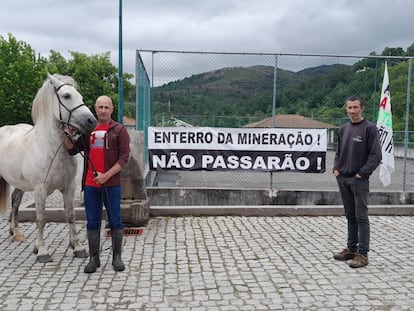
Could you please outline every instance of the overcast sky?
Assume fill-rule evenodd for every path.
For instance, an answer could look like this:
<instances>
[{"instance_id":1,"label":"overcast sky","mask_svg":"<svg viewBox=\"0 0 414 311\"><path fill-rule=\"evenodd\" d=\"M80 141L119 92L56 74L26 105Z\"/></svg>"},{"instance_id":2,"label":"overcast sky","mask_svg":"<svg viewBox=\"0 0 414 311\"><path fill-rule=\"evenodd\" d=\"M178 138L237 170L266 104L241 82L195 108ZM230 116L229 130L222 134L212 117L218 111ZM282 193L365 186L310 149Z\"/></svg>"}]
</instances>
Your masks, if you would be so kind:
<instances>
[{"instance_id":1,"label":"overcast sky","mask_svg":"<svg viewBox=\"0 0 414 311\"><path fill-rule=\"evenodd\" d=\"M377 1L369 0L123 0L123 54L124 72L134 73L135 67L135 50L140 49L195 51L284 53L297 53L355 55L367 55L371 52L381 53L385 47L402 47L404 50L414 42L414 0ZM70 50L90 55L111 52L111 62L118 67L119 2L115 0L72 0L68 1L44 0L2 0L0 8L0 35L7 39L9 32L18 39L27 43L37 52L48 58L50 50L58 51L68 59Z\"/></svg>"}]
</instances>

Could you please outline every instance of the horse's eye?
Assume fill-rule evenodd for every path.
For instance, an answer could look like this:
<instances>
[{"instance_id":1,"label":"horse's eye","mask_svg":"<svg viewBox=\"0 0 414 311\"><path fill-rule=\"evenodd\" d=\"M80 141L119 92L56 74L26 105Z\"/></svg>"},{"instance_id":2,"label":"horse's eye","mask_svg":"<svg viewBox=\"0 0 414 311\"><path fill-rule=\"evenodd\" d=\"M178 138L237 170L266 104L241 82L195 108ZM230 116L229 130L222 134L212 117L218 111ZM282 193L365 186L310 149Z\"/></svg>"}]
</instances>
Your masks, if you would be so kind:
<instances>
[{"instance_id":1,"label":"horse's eye","mask_svg":"<svg viewBox=\"0 0 414 311\"><path fill-rule=\"evenodd\" d=\"M63 99L67 100L70 99L71 95L70 97L70 94L66 94L68 93L64 94L63 93L63 97L62 95Z\"/></svg>"}]
</instances>

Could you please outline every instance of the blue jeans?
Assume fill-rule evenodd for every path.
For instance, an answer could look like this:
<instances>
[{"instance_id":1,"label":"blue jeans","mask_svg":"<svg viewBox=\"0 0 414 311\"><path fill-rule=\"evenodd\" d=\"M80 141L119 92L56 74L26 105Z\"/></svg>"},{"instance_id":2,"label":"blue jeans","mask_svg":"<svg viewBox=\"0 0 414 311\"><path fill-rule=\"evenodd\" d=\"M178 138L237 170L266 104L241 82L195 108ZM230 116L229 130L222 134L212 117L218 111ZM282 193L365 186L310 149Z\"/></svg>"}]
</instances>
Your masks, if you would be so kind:
<instances>
[{"instance_id":1,"label":"blue jeans","mask_svg":"<svg viewBox=\"0 0 414 311\"><path fill-rule=\"evenodd\" d=\"M98 230L101 226L103 205L105 206L107 217L111 230L123 229L121 217L121 210L120 206L121 198L121 186L103 187L84 186L84 200L87 223L87 230Z\"/></svg>"},{"instance_id":2,"label":"blue jeans","mask_svg":"<svg viewBox=\"0 0 414 311\"><path fill-rule=\"evenodd\" d=\"M347 247L364 255L368 253L369 249L370 233L370 227L368 213L368 206L369 180L365 179L359 179L355 177L343 177L339 174L337 181L343 204L348 225L348 232Z\"/></svg>"}]
</instances>

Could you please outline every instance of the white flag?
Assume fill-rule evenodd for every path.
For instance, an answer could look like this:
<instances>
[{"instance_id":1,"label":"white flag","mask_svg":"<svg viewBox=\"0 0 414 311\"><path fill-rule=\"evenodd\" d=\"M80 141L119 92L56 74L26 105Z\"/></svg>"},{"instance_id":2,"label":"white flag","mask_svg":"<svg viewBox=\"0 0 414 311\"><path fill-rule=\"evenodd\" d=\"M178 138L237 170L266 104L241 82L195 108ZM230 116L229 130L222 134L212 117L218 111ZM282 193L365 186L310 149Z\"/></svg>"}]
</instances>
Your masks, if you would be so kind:
<instances>
[{"instance_id":1,"label":"white flag","mask_svg":"<svg viewBox=\"0 0 414 311\"><path fill-rule=\"evenodd\" d=\"M380 170L379 177L382 182L384 187L390 185L391 181L391 174L395 171L394 160L393 131L392 124L391 97L390 98L389 81L387 63L385 63L385 68L380 100L378 116L377 121L377 126L379 133L380 141L382 148L382 161L380 165Z\"/></svg>"}]
</instances>

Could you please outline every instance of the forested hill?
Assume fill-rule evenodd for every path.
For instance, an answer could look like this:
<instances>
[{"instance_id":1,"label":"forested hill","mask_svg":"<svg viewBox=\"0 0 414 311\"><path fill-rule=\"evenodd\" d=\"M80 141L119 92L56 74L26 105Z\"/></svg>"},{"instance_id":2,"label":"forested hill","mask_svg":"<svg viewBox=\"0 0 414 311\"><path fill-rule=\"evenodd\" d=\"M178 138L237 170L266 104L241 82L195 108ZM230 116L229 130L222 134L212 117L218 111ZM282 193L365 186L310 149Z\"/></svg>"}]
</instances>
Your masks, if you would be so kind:
<instances>
[{"instance_id":1,"label":"forested hill","mask_svg":"<svg viewBox=\"0 0 414 311\"><path fill-rule=\"evenodd\" d=\"M233 126L226 123L229 119L220 117L245 117L246 123L256 121L271 116L272 110L272 101L274 69L270 66L254 66L250 67L230 67L199 74L152 89L152 112L155 118L155 123L160 122L161 118L169 113L196 126L202 126L211 125L211 118L215 118L214 126ZM331 65L324 65L295 72L279 69L277 73L277 83L276 112L283 114L297 114L322 120L347 118L343 107L345 98L352 93L363 96L367 101L365 112L368 118L376 117L383 72L383 61L379 63L362 61L352 66L339 64ZM392 107L398 118L403 121L405 105L405 88L394 88L391 80L391 85L395 92L391 94L393 98L401 98L401 107ZM407 77L407 62L399 62L391 67L389 63L390 81L393 74L397 76L401 83ZM366 64L375 65L370 67ZM398 121L393 123L399 125Z\"/></svg>"}]
</instances>

